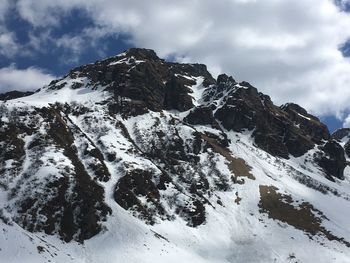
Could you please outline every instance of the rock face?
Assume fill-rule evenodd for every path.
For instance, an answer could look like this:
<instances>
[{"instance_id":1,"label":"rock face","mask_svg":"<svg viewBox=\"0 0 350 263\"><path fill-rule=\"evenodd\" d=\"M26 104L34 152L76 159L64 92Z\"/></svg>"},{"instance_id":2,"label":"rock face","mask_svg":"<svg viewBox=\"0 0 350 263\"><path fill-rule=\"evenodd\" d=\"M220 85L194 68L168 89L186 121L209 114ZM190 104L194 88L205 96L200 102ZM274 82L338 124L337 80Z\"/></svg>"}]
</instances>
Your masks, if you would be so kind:
<instances>
[{"instance_id":1,"label":"rock face","mask_svg":"<svg viewBox=\"0 0 350 263\"><path fill-rule=\"evenodd\" d=\"M193 107L192 100L188 86L195 84L195 81L185 77L190 76L194 77L203 76L205 85L209 85L216 82L207 70L205 65L199 64L182 64L166 62L158 57L153 50L145 49L129 49L128 52L112 58L96 62L95 64L79 67L71 71L69 75L74 78L85 77L91 78L92 85L100 84L106 86L106 90L112 92L116 97L121 96L136 101L150 110L155 111L159 111L163 109L184 111ZM51 82L50 89L60 89L59 85L56 85L57 82Z\"/></svg>"},{"instance_id":2,"label":"rock face","mask_svg":"<svg viewBox=\"0 0 350 263\"><path fill-rule=\"evenodd\" d=\"M348 157L350 157L350 129L348 128L342 128L337 130L331 135L331 137L332 139L337 141L342 144L343 144L344 149L347 156Z\"/></svg>"},{"instance_id":3,"label":"rock face","mask_svg":"<svg viewBox=\"0 0 350 263\"><path fill-rule=\"evenodd\" d=\"M2 176L0 185L7 188L13 180L13 186L9 189L9 204L15 205L11 209L15 215L14 220L24 228L30 231L43 231L48 234L57 234L67 242L74 239L82 241L96 235L101 229L101 221L105 220L111 210L104 202L104 189L94 181L86 170L88 166L82 162L80 154L74 145L76 138L73 130L68 129L69 123L55 108L43 108L30 111L28 115L22 111L11 112L13 120L4 122L0 121L1 128L0 133L0 141L1 149L9 149L1 157L1 172ZM103 176L111 176L105 169ZM7 162L12 162L12 165L3 165ZM25 164L27 169L20 171ZM5 116L9 113L2 112ZM16 160L14 164L11 160Z\"/></svg>"},{"instance_id":4,"label":"rock face","mask_svg":"<svg viewBox=\"0 0 350 263\"><path fill-rule=\"evenodd\" d=\"M29 92L13 91L9 91L11 92L8 92L0 94L0 101L4 101L8 100L15 99L23 97L32 95L35 92L31 92L27 91Z\"/></svg>"},{"instance_id":5,"label":"rock face","mask_svg":"<svg viewBox=\"0 0 350 263\"><path fill-rule=\"evenodd\" d=\"M324 154L318 161L319 165L324 169L331 178L335 177L339 179L344 179L344 177L343 173L346 166L346 160L344 154L344 150L341 146L340 144L333 140L329 140L322 148Z\"/></svg>"},{"instance_id":6,"label":"rock face","mask_svg":"<svg viewBox=\"0 0 350 263\"><path fill-rule=\"evenodd\" d=\"M220 97L223 92L227 92L220 108L215 112L215 116L222 124L227 129L239 132L245 129L253 131L253 136L257 145L273 155L288 158L289 154L297 157L302 155L314 147L315 143L320 143L323 139L328 140L330 136L327 127L323 124L315 117L307 113L306 110L295 104L288 104L281 107L278 107L273 104L270 97L258 92L256 88L245 82L237 85L232 78L219 76L218 81L218 89L213 88L207 95L208 99L216 93L220 95L214 95Z\"/></svg>"},{"instance_id":7,"label":"rock face","mask_svg":"<svg viewBox=\"0 0 350 263\"><path fill-rule=\"evenodd\" d=\"M290 103L282 106L281 109L288 113L288 117L295 123L299 126L299 127L309 139L316 143L320 143L323 140L330 140L330 135L328 129L318 118L310 114L303 108L296 104Z\"/></svg>"},{"instance_id":8,"label":"rock face","mask_svg":"<svg viewBox=\"0 0 350 263\"><path fill-rule=\"evenodd\" d=\"M322 168L326 177L331 180L344 179L345 157L343 147L330 137L327 127L297 104L287 104L280 107L274 105L269 96L263 94L247 82L238 83L230 76L222 74L215 80L203 64L184 64L168 62L157 57L154 51L146 49L131 49L120 55L73 69L66 77L54 81L31 96L31 100L9 101L0 105L0 170L1 174L0 185L9 197L1 209L12 215L12 220L28 231L43 231L48 234L56 234L66 241L75 240L82 242L99 233L112 210L105 200L112 196L112 202L149 224L156 224L161 220L174 220L179 217L187 226L194 227L207 223L207 212L224 206L220 196L249 180L256 180L247 160L233 155L232 151L238 143L241 132L246 131L254 142L246 151L264 151L280 160L304 156L309 150L315 149L315 160L311 160L317 169ZM37 99L46 106L39 107L29 103ZM236 204L242 200L237 193ZM348 145L345 150L350 153Z\"/></svg>"},{"instance_id":9,"label":"rock face","mask_svg":"<svg viewBox=\"0 0 350 263\"><path fill-rule=\"evenodd\" d=\"M78 77L88 76L95 82L103 83L114 95L127 98L132 100L125 103L124 110L132 115L144 114L148 109L153 111L168 110L185 111L194 108L191 86L197 84L193 77L203 77L203 87L208 87L204 94L205 104L192 110L185 120L193 124L206 124L216 126L218 119L225 129L239 132L245 129L253 131L253 136L257 145L273 155L288 158L289 154L298 158L323 140L328 140L330 136L327 127L319 121L319 119L307 113L305 109L295 104L288 104L278 107L273 104L270 97L258 92L256 88L247 82L237 83L232 77L222 74L215 81L207 70L205 66L200 64L184 64L170 63L158 58L154 51L145 49L131 49L125 54L120 55L117 62L112 58L72 70L70 75ZM219 98L222 98L221 105L217 105Z\"/></svg>"},{"instance_id":10,"label":"rock face","mask_svg":"<svg viewBox=\"0 0 350 263\"><path fill-rule=\"evenodd\" d=\"M200 107L196 107L192 110L190 112L185 118L184 121L194 125L209 125L213 127L219 127L219 126L214 116L212 107L207 106L204 106Z\"/></svg>"},{"instance_id":11,"label":"rock face","mask_svg":"<svg viewBox=\"0 0 350 263\"><path fill-rule=\"evenodd\" d=\"M118 181L114 194L114 199L119 205L125 209L134 209L139 215L142 219L151 224L155 224L155 217L160 215L161 216L165 216L165 212L164 209L160 203L160 194L157 186L153 183L152 178L153 176L151 172L139 169L137 169L129 172ZM147 199L147 203L150 203L150 208L141 203L137 196L143 196Z\"/></svg>"},{"instance_id":12,"label":"rock face","mask_svg":"<svg viewBox=\"0 0 350 263\"><path fill-rule=\"evenodd\" d=\"M331 135L332 139L340 141L347 138L350 139L350 129L348 128L342 128L337 130Z\"/></svg>"},{"instance_id":13,"label":"rock face","mask_svg":"<svg viewBox=\"0 0 350 263\"><path fill-rule=\"evenodd\" d=\"M99 61L94 64L77 68L71 71L69 77L89 77L93 83L100 83L106 86L106 90L111 91L115 97L124 97L128 99L123 106L124 113L133 115L144 114L148 109L153 111L170 110L186 111L192 109L185 121L191 124L199 124L217 126L218 120L225 129L239 132L245 129L253 131L256 145L273 155L288 158L289 154L298 157L304 154L322 141L331 138L327 128L319 119L307 113L305 109L295 104L287 104L280 107L274 105L269 96L259 93L257 89L247 82L238 83L231 77L224 74L218 76L217 80L212 78L205 65L197 64L186 64L170 63L158 58L154 51L146 49L130 49L129 51L118 56L106 60ZM191 86L196 85L196 77L202 77L205 90L203 96L204 104L194 108ZM50 88L56 89L60 87L53 82ZM117 113L119 108L115 106L113 111Z\"/></svg>"},{"instance_id":14,"label":"rock face","mask_svg":"<svg viewBox=\"0 0 350 263\"><path fill-rule=\"evenodd\" d=\"M348 157L350 157L350 140L345 144L344 148L345 152Z\"/></svg>"}]
</instances>

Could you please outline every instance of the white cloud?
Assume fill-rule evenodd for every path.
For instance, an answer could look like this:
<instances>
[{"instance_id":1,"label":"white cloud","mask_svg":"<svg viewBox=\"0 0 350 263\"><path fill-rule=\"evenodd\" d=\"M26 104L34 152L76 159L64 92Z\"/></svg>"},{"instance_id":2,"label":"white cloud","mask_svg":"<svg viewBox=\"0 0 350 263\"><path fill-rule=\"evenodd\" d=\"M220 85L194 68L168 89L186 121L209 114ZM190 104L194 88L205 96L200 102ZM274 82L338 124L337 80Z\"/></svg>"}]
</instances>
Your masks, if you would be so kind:
<instances>
[{"instance_id":1,"label":"white cloud","mask_svg":"<svg viewBox=\"0 0 350 263\"><path fill-rule=\"evenodd\" d=\"M117 0L57 0L53 1L39 0L19 0L17 6L22 17L38 27L49 27L58 25L63 17L76 8L81 8L91 17L100 33L92 36L98 38L108 34L127 33L135 46L154 48L160 56L174 55L178 60L205 63L216 73L225 72L232 75L239 80L247 80L269 95L278 103L293 101L302 105L317 114L336 114L340 116L344 110L350 107L350 62L348 58L344 58L338 49L340 45L350 38L350 16L336 7L332 0L266 0L262 1L250 0L230 0L214 1L210 0L146 1L131 0L127 1ZM72 41L74 47L81 47L80 38L60 39L63 46Z\"/></svg>"},{"instance_id":2,"label":"white cloud","mask_svg":"<svg viewBox=\"0 0 350 263\"><path fill-rule=\"evenodd\" d=\"M101 58L105 56L106 44L103 40L106 36L110 35L110 32L105 30L105 28L101 28L97 26L95 27L88 27L83 29L79 35L65 34L57 38L49 37L52 44L59 48L63 48L64 50L60 58L61 63L70 65L78 63L81 55L85 50L87 48L94 48ZM117 35L117 33L113 33L113 35ZM43 38L38 38L41 40Z\"/></svg>"},{"instance_id":3,"label":"white cloud","mask_svg":"<svg viewBox=\"0 0 350 263\"><path fill-rule=\"evenodd\" d=\"M350 128L350 115L349 115L344 119L343 123L343 127L348 128Z\"/></svg>"},{"instance_id":4,"label":"white cloud","mask_svg":"<svg viewBox=\"0 0 350 263\"><path fill-rule=\"evenodd\" d=\"M14 34L11 32L9 32L5 29L0 27L0 55L2 55L6 57L13 57L16 53L18 50L18 45L16 42Z\"/></svg>"},{"instance_id":5,"label":"white cloud","mask_svg":"<svg viewBox=\"0 0 350 263\"><path fill-rule=\"evenodd\" d=\"M32 67L25 69L17 69L14 64L8 67L0 68L0 93L2 93L13 90L24 91L33 91L38 89L49 83L49 82L55 78L53 75L47 73L41 69Z\"/></svg>"}]
</instances>

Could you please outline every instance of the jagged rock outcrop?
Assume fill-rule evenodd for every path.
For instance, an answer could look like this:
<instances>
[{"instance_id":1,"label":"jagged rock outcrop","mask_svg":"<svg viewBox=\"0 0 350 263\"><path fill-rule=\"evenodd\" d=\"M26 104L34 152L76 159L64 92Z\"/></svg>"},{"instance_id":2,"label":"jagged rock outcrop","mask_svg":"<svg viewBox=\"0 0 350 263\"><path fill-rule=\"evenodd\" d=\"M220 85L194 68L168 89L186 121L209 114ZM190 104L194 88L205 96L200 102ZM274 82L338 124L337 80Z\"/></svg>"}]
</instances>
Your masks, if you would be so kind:
<instances>
[{"instance_id":1,"label":"jagged rock outcrop","mask_svg":"<svg viewBox=\"0 0 350 263\"><path fill-rule=\"evenodd\" d=\"M24 92L13 90L15 91L10 91L5 93L1 93L0 96L0 101L3 101L15 99L23 97L32 95L35 92L28 91Z\"/></svg>"},{"instance_id":2,"label":"jagged rock outcrop","mask_svg":"<svg viewBox=\"0 0 350 263\"><path fill-rule=\"evenodd\" d=\"M219 126L214 116L213 109L209 106L199 106L201 107L196 107L192 110L189 113L184 119L184 121L190 124L197 125L209 125L213 127L218 128Z\"/></svg>"},{"instance_id":3,"label":"jagged rock outcrop","mask_svg":"<svg viewBox=\"0 0 350 263\"><path fill-rule=\"evenodd\" d=\"M330 140L323 146L320 148L324 151L323 152L320 157L317 158L317 161L321 167L325 170L329 178L333 180L332 176L333 177L340 179L344 179L344 177L343 173L346 166L347 165L346 160L344 153L344 149L342 148L340 144L333 140Z\"/></svg>"},{"instance_id":4,"label":"jagged rock outcrop","mask_svg":"<svg viewBox=\"0 0 350 263\"><path fill-rule=\"evenodd\" d=\"M350 128L341 128L337 130L331 135L331 137L332 139L338 141L338 142L342 142L344 145L344 149L347 156L350 157Z\"/></svg>"},{"instance_id":5,"label":"jagged rock outcrop","mask_svg":"<svg viewBox=\"0 0 350 263\"><path fill-rule=\"evenodd\" d=\"M109 91L113 93L115 97L120 96L130 99L142 106L154 111L159 111L163 109L184 111L193 107L192 98L188 86L195 84L194 80L185 76L197 77L200 76L204 77L203 84L207 86L216 82L203 64L183 64L167 62L159 58L153 50L132 48L126 53L104 60L91 64L73 69L69 74L72 78L86 77L90 79L92 87L97 88L97 85L103 85ZM53 81L50 85L50 89L59 89L64 83L57 84L57 81ZM76 82L73 88L79 88L82 83ZM126 100L126 104L130 103Z\"/></svg>"},{"instance_id":6,"label":"jagged rock outcrop","mask_svg":"<svg viewBox=\"0 0 350 263\"><path fill-rule=\"evenodd\" d=\"M311 140L316 143L320 143L323 140L330 140L330 135L328 129L326 125L320 122L318 118L308 113L305 109L298 105L293 103L289 103L282 106L281 105L281 109L288 113L289 119L293 121L307 136Z\"/></svg>"},{"instance_id":7,"label":"jagged rock outcrop","mask_svg":"<svg viewBox=\"0 0 350 263\"><path fill-rule=\"evenodd\" d=\"M76 78L87 77L91 80L92 86L96 88L98 84L105 85L105 89L113 93L115 97L124 97L131 100L126 100L123 106L123 111L133 116L146 113L148 109L153 111L168 110L184 111L192 109L185 121L193 124L216 125L216 120L220 121L225 129L239 132L245 129L253 131L256 145L273 155L288 158L289 154L297 157L302 155L324 140L328 140L330 136L327 127L301 107L295 104L287 104L280 107L274 105L269 96L259 93L257 89L247 82L237 83L232 77L225 74L219 75L215 81L203 64L182 64L167 62L157 57L154 51L146 49L130 49L127 53L72 70L69 75ZM194 108L191 86L196 85L195 77L202 77L205 90L203 96L204 105ZM62 83L57 86L56 81L50 84L50 89L57 89ZM114 113L121 107L114 106Z\"/></svg>"},{"instance_id":8,"label":"jagged rock outcrop","mask_svg":"<svg viewBox=\"0 0 350 263\"><path fill-rule=\"evenodd\" d=\"M246 82L242 82L238 86L234 80L227 77L219 76L218 81L218 94L223 94L224 89L228 93L219 108L215 113L215 117L219 120L226 129L239 132L245 129L254 131L252 135L255 139L255 143L260 147L273 155L288 158L289 154L297 157L302 155L314 147L315 143L319 143L323 140L328 140L330 136L327 127L323 124L315 117L309 114L302 108L295 104L290 104L280 107L275 106L271 101L270 97L258 92L256 88ZM209 97L215 92L214 87L207 97Z\"/></svg>"},{"instance_id":9,"label":"jagged rock outcrop","mask_svg":"<svg viewBox=\"0 0 350 263\"><path fill-rule=\"evenodd\" d=\"M344 149L347 156L350 157L350 140L344 145Z\"/></svg>"},{"instance_id":10,"label":"jagged rock outcrop","mask_svg":"<svg viewBox=\"0 0 350 263\"><path fill-rule=\"evenodd\" d=\"M151 224L155 224L155 218L158 216L165 217L166 213L163 207L160 203L160 194L158 188L152 180L153 176L151 172L139 169L135 169L127 172L125 176L121 178L118 182L114 194L114 199L119 205L125 209L132 209L135 211L137 211L141 218ZM148 202L144 204L139 200L138 196L144 196Z\"/></svg>"},{"instance_id":11,"label":"jagged rock outcrop","mask_svg":"<svg viewBox=\"0 0 350 263\"><path fill-rule=\"evenodd\" d=\"M30 110L29 115L26 108L2 112L2 116L6 118L0 121L0 140L1 154L0 158L1 178L0 185L9 191L8 210L15 214L13 220L29 231L43 231L48 234L57 234L67 242L73 239L82 242L100 232L102 227L101 223L111 211L104 201L104 189L91 178L92 172L88 173L89 166L87 162L83 163L81 154L75 146L75 141L78 140L77 135L69 126L69 121L55 109L43 107ZM101 181L110 176L108 170L100 169L96 176ZM102 165L96 158L91 164ZM91 144L87 147L94 150Z\"/></svg>"},{"instance_id":12,"label":"jagged rock outcrop","mask_svg":"<svg viewBox=\"0 0 350 263\"><path fill-rule=\"evenodd\" d=\"M350 139L350 128L342 128L337 130L331 135L332 139L340 141L340 140L348 138Z\"/></svg>"}]
</instances>

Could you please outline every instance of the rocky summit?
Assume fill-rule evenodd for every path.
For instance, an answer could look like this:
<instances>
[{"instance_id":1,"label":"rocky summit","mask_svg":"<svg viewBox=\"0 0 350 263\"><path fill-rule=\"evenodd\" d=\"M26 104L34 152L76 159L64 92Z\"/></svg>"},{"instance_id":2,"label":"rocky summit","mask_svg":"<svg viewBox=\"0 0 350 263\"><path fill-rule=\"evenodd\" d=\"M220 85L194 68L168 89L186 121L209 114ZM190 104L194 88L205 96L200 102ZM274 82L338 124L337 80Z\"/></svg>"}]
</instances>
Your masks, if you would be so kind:
<instances>
[{"instance_id":1,"label":"rocky summit","mask_svg":"<svg viewBox=\"0 0 350 263\"><path fill-rule=\"evenodd\" d=\"M119 55L73 69L67 75L32 93L11 92L0 96L0 224L3 232L0 238L0 258L10 262L172 262L180 260L186 262L350 262L350 130L343 129L331 134L322 122L299 105L289 103L279 106L274 104L269 96L260 92L248 82L238 82L231 76L224 74L214 78L203 64L184 64L164 61L153 50L132 48Z\"/></svg>"}]
</instances>

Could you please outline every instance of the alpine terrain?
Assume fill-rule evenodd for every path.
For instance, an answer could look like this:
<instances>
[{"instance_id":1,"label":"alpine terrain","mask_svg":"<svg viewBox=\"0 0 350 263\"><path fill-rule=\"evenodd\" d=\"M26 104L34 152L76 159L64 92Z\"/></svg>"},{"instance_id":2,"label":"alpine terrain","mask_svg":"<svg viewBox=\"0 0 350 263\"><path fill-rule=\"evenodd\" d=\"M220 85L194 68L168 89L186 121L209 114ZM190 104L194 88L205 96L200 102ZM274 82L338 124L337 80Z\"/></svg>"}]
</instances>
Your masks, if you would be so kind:
<instances>
[{"instance_id":1,"label":"alpine terrain","mask_svg":"<svg viewBox=\"0 0 350 263\"><path fill-rule=\"evenodd\" d=\"M233 77L223 74L214 79L203 64L180 64L160 59L153 50L132 48L121 54L71 70L67 75L32 93L13 92L0 95L0 262L116 262L202 262L350 262L350 130L342 129L331 135L326 126L300 106L290 103L280 106L274 105L269 96L261 93L248 82L237 83Z\"/></svg>"}]
</instances>

